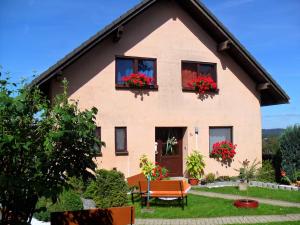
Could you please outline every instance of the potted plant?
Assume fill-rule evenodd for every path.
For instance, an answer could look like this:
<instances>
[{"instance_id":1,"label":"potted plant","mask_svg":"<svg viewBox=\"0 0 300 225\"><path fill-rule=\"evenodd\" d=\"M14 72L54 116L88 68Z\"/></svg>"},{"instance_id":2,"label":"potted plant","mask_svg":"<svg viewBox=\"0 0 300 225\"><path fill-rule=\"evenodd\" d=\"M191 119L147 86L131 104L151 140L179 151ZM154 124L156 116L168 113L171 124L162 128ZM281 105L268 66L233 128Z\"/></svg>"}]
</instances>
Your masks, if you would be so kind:
<instances>
[{"instance_id":1,"label":"potted plant","mask_svg":"<svg viewBox=\"0 0 300 225\"><path fill-rule=\"evenodd\" d=\"M197 185L199 182L199 180L204 173L205 161L204 163L203 156L197 151L193 151L186 159L186 164L187 172L189 176L189 183L192 185Z\"/></svg>"},{"instance_id":2,"label":"potted plant","mask_svg":"<svg viewBox=\"0 0 300 225\"><path fill-rule=\"evenodd\" d=\"M199 94L204 94L207 92L213 92L217 90L217 86L216 82L212 79L211 75L206 75L208 76L202 75L194 79L190 82L187 84L192 88Z\"/></svg>"},{"instance_id":3,"label":"potted plant","mask_svg":"<svg viewBox=\"0 0 300 225\"><path fill-rule=\"evenodd\" d=\"M257 167L260 163L261 162L257 162L256 159L253 161L251 165L250 166L250 161L246 159L241 163L242 165L242 167L237 170L240 174L239 175L240 179L239 188L240 191L247 191L248 189L248 184L252 178L253 179L255 176L257 171ZM258 207L258 202L254 200L248 199L248 197L245 199L239 199L234 202L234 205L239 208L254 208ZM248 191L247 194L246 196L248 196Z\"/></svg>"}]
</instances>

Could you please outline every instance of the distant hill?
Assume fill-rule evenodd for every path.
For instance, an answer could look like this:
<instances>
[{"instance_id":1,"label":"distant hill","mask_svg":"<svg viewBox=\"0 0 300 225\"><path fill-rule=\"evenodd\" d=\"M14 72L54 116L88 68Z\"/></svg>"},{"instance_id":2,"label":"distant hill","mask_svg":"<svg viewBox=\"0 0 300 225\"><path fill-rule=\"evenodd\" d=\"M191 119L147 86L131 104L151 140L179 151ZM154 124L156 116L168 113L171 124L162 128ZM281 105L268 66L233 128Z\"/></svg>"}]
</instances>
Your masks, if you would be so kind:
<instances>
[{"instance_id":1,"label":"distant hill","mask_svg":"<svg viewBox=\"0 0 300 225\"><path fill-rule=\"evenodd\" d=\"M279 136L283 133L285 129L281 128L278 128L274 129L262 129L262 136L263 138L267 138L273 136Z\"/></svg>"}]
</instances>

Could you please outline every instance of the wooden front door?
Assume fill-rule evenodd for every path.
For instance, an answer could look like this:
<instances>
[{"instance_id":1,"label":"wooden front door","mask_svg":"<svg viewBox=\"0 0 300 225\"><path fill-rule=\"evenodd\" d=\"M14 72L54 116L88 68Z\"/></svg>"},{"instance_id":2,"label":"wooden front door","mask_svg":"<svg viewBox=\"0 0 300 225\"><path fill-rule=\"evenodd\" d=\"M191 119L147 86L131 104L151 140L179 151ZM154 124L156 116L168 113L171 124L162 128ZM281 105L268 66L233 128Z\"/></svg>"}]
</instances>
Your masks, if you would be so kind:
<instances>
[{"instance_id":1,"label":"wooden front door","mask_svg":"<svg viewBox=\"0 0 300 225\"><path fill-rule=\"evenodd\" d=\"M159 164L160 165L168 169L169 173L169 176L182 176L183 174L183 170L182 166L183 160L182 155L182 146L183 132L183 128L179 128L163 127L164 128L157 127L155 130L155 140L157 143L157 150L155 159Z\"/></svg>"}]
</instances>

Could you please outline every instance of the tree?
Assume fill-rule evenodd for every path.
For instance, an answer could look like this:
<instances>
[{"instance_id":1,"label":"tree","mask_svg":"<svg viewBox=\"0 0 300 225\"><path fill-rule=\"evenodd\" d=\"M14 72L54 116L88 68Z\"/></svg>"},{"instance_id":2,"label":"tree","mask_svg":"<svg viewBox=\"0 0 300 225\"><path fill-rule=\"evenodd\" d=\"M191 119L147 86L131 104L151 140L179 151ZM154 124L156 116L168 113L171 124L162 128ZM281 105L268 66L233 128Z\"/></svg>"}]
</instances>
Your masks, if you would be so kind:
<instances>
[{"instance_id":1,"label":"tree","mask_svg":"<svg viewBox=\"0 0 300 225\"><path fill-rule=\"evenodd\" d=\"M282 160L281 165L287 176L289 178L293 181L296 179L296 175L297 171L300 171L300 125L294 125L296 126L289 127L287 128L280 138L280 149Z\"/></svg>"},{"instance_id":2,"label":"tree","mask_svg":"<svg viewBox=\"0 0 300 225\"><path fill-rule=\"evenodd\" d=\"M63 81L64 89L63 93L55 97L52 106L37 87L27 86L23 84L18 85L10 82L9 78L3 79L0 74L0 156L0 198L2 218L1 224L15 224L13 225L29 224L35 209L38 198L43 196L52 198L55 203L58 196L68 184L69 177L73 176L86 178L92 174L88 171L94 171L96 166L93 160L97 150L96 146L100 147L101 144L95 136L95 115L98 113L96 107L89 110L79 111L77 102L69 102L67 96L67 82Z\"/></svg>"}]
</instances>

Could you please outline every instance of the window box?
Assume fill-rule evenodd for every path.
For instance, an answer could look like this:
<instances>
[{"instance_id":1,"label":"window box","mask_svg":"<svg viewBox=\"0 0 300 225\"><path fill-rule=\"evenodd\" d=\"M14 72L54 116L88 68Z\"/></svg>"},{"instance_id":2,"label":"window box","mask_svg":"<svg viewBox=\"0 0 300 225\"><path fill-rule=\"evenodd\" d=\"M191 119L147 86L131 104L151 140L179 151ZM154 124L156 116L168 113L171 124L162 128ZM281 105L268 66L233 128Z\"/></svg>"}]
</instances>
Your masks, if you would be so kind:
<instances>
[{"instance_id":1,"label":"window box","mask_svg":"<svg viewBox=\"0 0 300 225\"><path fill-rule=\"evenodd\" d=\"M150 58L134 57L120 56L116 56L116 74L115 79L116 89L154 89L154 90L158 88L157 84L156 69L156 59Z\"/></svg>"},{"instance_id":2,"label":"window box","mask_svg":"<svg viewBox=\"0 0 300 225\"><path fill-rule=\"evenodd\" d=\"M182 90L185 91L192 92L196 92L200 94L215 94L219 92L218 88L217 87L216 64L214 63L192 62L194 61L182 61Z\"/></svg>"}]
</instances>

